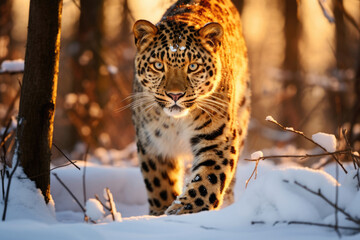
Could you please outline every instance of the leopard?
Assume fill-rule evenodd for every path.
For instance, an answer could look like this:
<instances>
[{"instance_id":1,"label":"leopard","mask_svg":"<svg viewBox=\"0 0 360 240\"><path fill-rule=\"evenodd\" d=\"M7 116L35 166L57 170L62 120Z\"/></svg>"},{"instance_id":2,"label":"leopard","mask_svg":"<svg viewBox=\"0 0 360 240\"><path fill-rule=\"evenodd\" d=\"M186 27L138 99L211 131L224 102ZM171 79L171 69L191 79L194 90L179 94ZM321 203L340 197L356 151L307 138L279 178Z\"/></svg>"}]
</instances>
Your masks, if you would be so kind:
<instances>
[{"instance_id":1,"label":"leopard","mask_svg":"<svg viewBox=\"0 0 360 240\"><path fill-rule=\"evenodd\" d=\"M134 60L134 76L131 109L140 168L147 193L149 214L155 216L188 214L211 210L219 210L223 203L230 204L234 201L234 190L236 167L243 148L250 116L250 80L248 66L247 48L243 37L240 16L236 8L230 0L179 0L169 7L161 19L156 25L146 20L139 20L134 23L133 30L136 52ZM185 175L187 162L190 167Z\"/></svg>"}]
</instances>

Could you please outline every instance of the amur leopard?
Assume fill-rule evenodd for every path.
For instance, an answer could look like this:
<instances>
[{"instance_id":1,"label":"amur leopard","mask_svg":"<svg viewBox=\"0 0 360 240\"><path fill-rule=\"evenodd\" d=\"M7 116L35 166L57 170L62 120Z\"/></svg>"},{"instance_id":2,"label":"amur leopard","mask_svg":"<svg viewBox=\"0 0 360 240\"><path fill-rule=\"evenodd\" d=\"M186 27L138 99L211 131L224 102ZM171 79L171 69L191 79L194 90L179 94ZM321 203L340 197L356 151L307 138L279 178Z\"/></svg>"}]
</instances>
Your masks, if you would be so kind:
<instances>
[{"instance_id":1,"label":"amur leopard","mask_svg":"<svg viewBox=\"0 0 360 240\"><path fill-rule=\"evenodd\" d=\"M145 20L138 20L133 27L137 52L135 59L135 76L133 85L132 106L139 160L147 192L151 215L194 213L207 210L218 209L226 198L232 199L232 191L237 162L243 147L250 113L250 92L246 46L242 34L239 13L230 0L180 0L170 7L159 22L155 25ZM192 159L190 174L183 187L184 159Z\"/></svg>"}]
</instances>

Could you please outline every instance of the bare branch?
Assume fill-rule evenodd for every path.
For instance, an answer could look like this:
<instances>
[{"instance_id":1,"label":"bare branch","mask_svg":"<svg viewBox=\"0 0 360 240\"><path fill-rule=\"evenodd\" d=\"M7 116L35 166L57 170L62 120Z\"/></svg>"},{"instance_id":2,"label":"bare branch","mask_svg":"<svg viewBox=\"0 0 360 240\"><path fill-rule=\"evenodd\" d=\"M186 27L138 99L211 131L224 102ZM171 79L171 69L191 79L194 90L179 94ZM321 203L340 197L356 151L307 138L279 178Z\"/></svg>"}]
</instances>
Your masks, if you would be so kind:
<instances>
[{"instance_id":1,"label":"bare branch","mask_svg":"<svg viewBox=\"0 0 360 240\"><path fill-rule=\"evenodd\" d=\"M15 165L8 179L7 189L6 192L4 204L4 208L3 212L2 221L5 221L7 209L9 193L10 191L10 187L12 178L19 164L19 160L17 156L16 160L17 160Z\"/></svg>"},{"instance_id":2,"label":"bare branch","mask_svg":"<svg viewBox=\"0 0 360 240\"><path fill-rule=\"evenodd\" d=\"M89 150L89 145L88 145L85 152L84 157L84 161L83 174L82 178L83 188L83 192L84 204L86 204L86 198L87 200L86 193L86 171L87 157Z\"/></svg>"},{"instance_id":3,"label":"bare branch","mask_svg":"<svg viewBox=\"0 0 360 240\"><path fill-rule=\"evenodd\" d=\"M113 202L113 198L111 193L110 192L109 188L106 188L106 192L107 194L110 207L110 212L112 216L113 221L115 221L115 216Z\"/></svg>"},{"instance_id":4,"label":"bare branch","mask_svg":"<svg viewBox=\"0 0 360 240\"><path fill-rule=\"evenodd\" d=\"M324 15L330 23L335 23L335 18L333 14L326 3L328 1L326 0L318 0L318 2L322 10Z\"/></svg>"},{"instance_id":5,"label":"bare branch","mask_svg":"<svg viewBox=\"0 0 360 240\"><path fill-rule=\"evenodd\" d=\"M347 217L348 220L353 222L359 225L360 225L360 219L357 218L352 216L343 209L338 207L337 204L335 204L332 202L322 194L321 190L319 189L317 192L308 188L307 186L303 185L296 181L294 181L294 184L315 195L321 198L322 199L331 206L336 209Z\"/></svg>"},{"instance_id":6,"label":"bare branch","mask_svg":"<svg viewBox=\"0 0 360 240\"><path fill-rule=\"evenodd\" d=\"M97 201L101 203L101 204L106 210L111 211L111 209L102 202L97 194L95 194L95 197Z\"/></svg>"},{"instance_id":7,"label":"bare branch","mask_svg":"<svg viewBox=\"0 0 360 240\"><path fill-rule=\"evenodd\" d=\"M53 145L70 163L71 164L77 168L79 171L80 169L81 168L77 166L74 161L73 161L58 147L54 142Z\"/></svg>"},{"instance_id":8,"label":"bare branch","mask_svg":"<svg viewBox=\"0 0 360 240\"><path fill-rule=\"evenodd\" d=\"M335 225L329 224L316 223L312 222L298 221L289 221L288 224L295 224L308 225L324 227L333 228L335 229ZM338 229L349 230L351 230L359 232L360 230L360 228L353 227L341 226L337 226Z\"/></svg>"},{"instance_id":9,"label":"bare branch","mask_svg":"<svg viewBox=\"0 0 360 240\"><path fill-rule=\"evenodd\" d=\"M75 201L81 209L85 215L86 212L86 209L83 207L79 201L71 191L58 176L56 173L53 173L53 174L55 177L59 182L67 191Z\"/></svg>"},{"instance_id":10,"label":"bare branch","mask_svg":"<svg viewBox=\"0 0 360 240\"><path fill-rule=\"evenodd\" d=\"M256 162L255 168L254 169L251 175L246 182L245 188L247 188L247 186L249 182L255 173L255 175L254 179L258 178L257 177L257 169L259 162L260 159L259 158Z\"/></svg>"},{"instance_id":11,"label":"bare branch","mask_svg":"<svg viewBox=\"0 0 360 240\"><path fill-rule=\"evenodd\" d=\"M285 131L294 133L301 136L307 140L314 144L320 148L325 152L331 155L342 168L345 173L347 173L347 171L344 167L342 163L340 161L336 156L334 152L332 153L328 152L324 147L314 141L310 138L306 136L303 132L293 129L295 128L290 127L286 127L282 125L275 120L271 117L272 118L266 118L266 120L278 126Z\"/></svg>"}]
</instances>

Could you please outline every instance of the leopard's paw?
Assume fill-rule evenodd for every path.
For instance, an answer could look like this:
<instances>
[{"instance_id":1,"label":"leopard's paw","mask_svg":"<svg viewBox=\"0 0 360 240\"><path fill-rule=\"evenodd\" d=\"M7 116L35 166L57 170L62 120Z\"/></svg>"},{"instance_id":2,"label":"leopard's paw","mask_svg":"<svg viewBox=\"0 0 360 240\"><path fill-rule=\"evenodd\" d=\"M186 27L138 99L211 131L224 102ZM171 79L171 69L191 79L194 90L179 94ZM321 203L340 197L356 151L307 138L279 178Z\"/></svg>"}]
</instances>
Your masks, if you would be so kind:
<instances>
[{"instance_id":1,"label":"leopard's paw","mask_svg":"<svg viewBox=\"0 0 360 240\"><path fill-rule=\"evenodd\" d=\"M190 202L177 199L177 200L174 201L171 206L169 206L165 212L166 215L175 215L186 214L209 210L209 208L207 205L202 207L197 206L194 202Z\"/></svg>"}]
</instances>

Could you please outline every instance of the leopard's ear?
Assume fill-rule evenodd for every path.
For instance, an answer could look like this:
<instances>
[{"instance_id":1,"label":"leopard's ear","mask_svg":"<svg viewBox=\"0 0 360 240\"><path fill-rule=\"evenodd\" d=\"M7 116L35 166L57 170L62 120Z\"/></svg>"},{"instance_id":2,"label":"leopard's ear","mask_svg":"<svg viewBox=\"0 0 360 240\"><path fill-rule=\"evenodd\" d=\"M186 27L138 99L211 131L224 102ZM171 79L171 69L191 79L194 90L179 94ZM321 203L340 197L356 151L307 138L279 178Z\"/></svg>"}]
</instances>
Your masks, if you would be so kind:
<instances>
[{"instance_id":1,"label":"leopard's ear","mask_svg":"<svg viewBox=\"0 0 360 240\"><path fill-rule=\"evenodd\" d=\"M199 35L202 39L204 43L208 45L212 48L216 48L221 45L221 42L224 32L223 28L219 23L214 22L208 23L197 31Z\"/></svg>"},{"instance_id":2,"label":"leopard's ear","mask_svg":"<svg viewBox=\"0 0 360 240\"><path fill-rule=\"evenodd\" d=\"M158 31L157 27L150 22L146 20L139 20L137 21L136 21L133 27L133 31L135 38L135 44L137 47L139 49L145 45L149 42L149 38L153 37L157 32Z\"/></svg>"}]
</instances>

